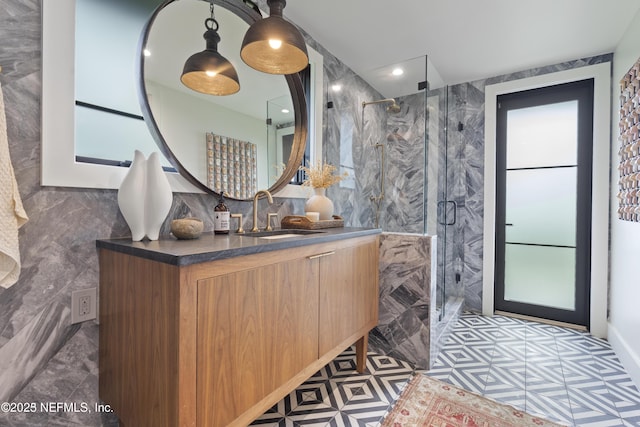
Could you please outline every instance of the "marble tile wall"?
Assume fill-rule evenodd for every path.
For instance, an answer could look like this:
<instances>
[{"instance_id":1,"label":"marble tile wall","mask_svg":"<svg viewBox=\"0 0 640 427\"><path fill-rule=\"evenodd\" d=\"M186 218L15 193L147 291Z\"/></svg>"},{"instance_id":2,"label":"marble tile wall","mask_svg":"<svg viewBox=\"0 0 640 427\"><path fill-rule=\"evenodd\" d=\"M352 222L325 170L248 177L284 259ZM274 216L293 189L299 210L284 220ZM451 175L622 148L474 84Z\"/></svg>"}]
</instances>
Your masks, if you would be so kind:
<instances>
[{"instance_id":1,"label":"marble tile wall","mask_svg":"<svg viewBox=\"0 0 640 427\"><path fill-rule=\"evenodd\" d=\"M430 236L415 234L383 232L380 239L380 291L379 324L370 334L369 341L372 350L409 362L418 369L426 369L430 367L430 356L432 315L435 311L435 301L430 297L435 287L435 278L432 274L432 250L435 246Z\"/></svg>"},{"instance_id":2,"label":"marble tile wall","mask_svg":"<svg viewBox=\"0 0 640 427\"><path fill-rule=\"evenodd\" d=\"M398 98L397 101L401 108L399 113L387 115L385 144L386 148L385 198L382 204L380 222L385 231L423 234L425 230L425 217L424 213L425 205L425 124L426 117L425 100L425 94L423 92Z\"/></svg>"},{"instance_id":3,"label":"marble tile wall","mask_svg":"<svg viewBox=\"0 0 640 427\"><path fill-rule=\"evenodd\" d=\"M377 105L363 107L362 102L382 99L381 95L341 62L323 49L319 47L324 56L324 80L326 88L326 98L332 107L325 109L323 124L324 128L323 153L325 161L340 167L340 171L347 171L352 178L329 188L327 194L334 202L336 214L343 216L345 223L355 226L364 226L373 227L376 223L376 207L370 197L380 195L380 152L374 147L378 142L386 141L386 113L384 107ZM333 90L337 86L342 87L339 91Z\"/></svg>"}]
</instances>

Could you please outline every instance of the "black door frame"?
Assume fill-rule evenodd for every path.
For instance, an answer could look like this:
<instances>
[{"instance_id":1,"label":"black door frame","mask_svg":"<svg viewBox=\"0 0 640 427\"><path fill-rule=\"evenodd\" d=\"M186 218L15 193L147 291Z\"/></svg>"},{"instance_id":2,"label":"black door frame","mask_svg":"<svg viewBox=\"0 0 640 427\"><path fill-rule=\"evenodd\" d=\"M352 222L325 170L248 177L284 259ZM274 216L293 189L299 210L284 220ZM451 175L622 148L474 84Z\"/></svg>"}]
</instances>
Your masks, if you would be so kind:
<instances>
[{"instance_id":1,"label":"black door frame","mask_svg":"<svg viewBox=\"0 0 640 427\"><path fill-rule=\"evenodd\" d=\"M589 327L590 311L591 229L591 205L593 134L593 111L594 79L588 79L573 82L499 95L497 99L496 144L496 214L495 235L496 239L495 256L494 309ZM504 300L505 256L506 196L506 117L509 110L561 102L571 100L578 100L578 173L576 249L576 298L574 311Z\"/></svg>"}]
</instances>

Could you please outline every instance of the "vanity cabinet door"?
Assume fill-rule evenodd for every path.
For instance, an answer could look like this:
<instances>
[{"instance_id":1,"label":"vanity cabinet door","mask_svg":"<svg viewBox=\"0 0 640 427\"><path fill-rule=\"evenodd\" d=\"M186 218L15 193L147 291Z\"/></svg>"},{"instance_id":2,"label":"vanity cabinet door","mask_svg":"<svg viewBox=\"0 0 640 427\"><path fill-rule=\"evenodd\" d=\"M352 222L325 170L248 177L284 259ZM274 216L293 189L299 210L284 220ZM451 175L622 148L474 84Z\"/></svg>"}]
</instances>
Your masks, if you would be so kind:
<instances>
[{"instance_id":1,"label":"vanity cabinet door","mask_svg":"<svg viewBox=\"0 0 640 427\"><path fill-rule=\"evenodd\" d=\"M318 261L302 258L277 263L227 274L198 281L197 326L197 390L198 426L220 426L235 425L232 421L290 380L318 358Z\"/></svg>"},{"instance_id":2,"label":"vanity cabinet door","mask_svg":"<svg viewBox=\"0 0 640 427\"><path fill-rule=\"evenodd\" d=\"M376 239L371 242L337 249L334 254L320 258L320 292L319 349L321 355L329 352L337 347L341 350L354 343L356 339L363 337L365 341L369 330L377 324L378 316L378 245Z\"/></svg>"}]
</instances>

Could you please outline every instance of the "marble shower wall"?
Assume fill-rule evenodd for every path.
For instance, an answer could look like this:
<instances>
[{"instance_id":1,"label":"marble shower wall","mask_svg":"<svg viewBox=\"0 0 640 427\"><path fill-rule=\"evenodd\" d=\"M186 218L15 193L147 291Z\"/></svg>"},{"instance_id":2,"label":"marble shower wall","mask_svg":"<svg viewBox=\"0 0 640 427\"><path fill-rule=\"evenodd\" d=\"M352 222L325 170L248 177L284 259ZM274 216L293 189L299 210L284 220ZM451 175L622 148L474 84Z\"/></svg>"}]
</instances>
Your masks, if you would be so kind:
<instances>
[{"instance_id":1,"label":"marble shower wall","mask_svg":"<svg viewBox=\"0 0 640 427\"><path fill-rule=\"evenodd\" d=\"M425 234L425 176L426 172L425 161L425 123L426 119L425 98L426 93L422 92L396 99L401 108L399 113L387 115L385 144L386 150L385 198L382 205L380 223L383 230L392 232Z\"/></svg>"},{"instance_id":2,"label":"marble shower wall","mask_svg":"<svg viewBox=\"0 0 640 427\"><path fill-rule=\"evenodd\" d=\"M318 45L317 49L324 55L324 82L328 106L325 110L323 120L323 156L325 161L332 164L349 173L350 178L328 189L327 194L334 202L335 213L342 216L348 225L373 227L376 223L376 205L370 198L380 195L380 151L374 146L379 142L386 141L386 112L384 107L380 105L361 106L363 102L381 99L381 95L335 57ZM336 85L342 89L335 90Z\"/></svg>"},{"instance_id":3,"label":"marble shower wall","mask_svg":"<svg viewBox=\"0 0 640 427\"><path fill-rule=\"evenodd\" d=\"M337 60L328 62L325 53L325 81L327 85L327 99L332 103L325 116L325 137L323 144L325 160L340 167L341 171L347 171L352 179L341 182L339 186L330 187L327 194L333 199L337 214L342 215L347 223L353 226L377 226L385 231L408 233L424 233L425 145L425 101L423 92L396 99L402 110L394 115L386 111L387 104L371 104L363 107L362 103L383 99L382 95L369 86L366 82ZM371 199L384 192L384 198L378 202ZM336 92L331 88L338 84L342 89ZM384 158L384 180L382 171Z\"/></svg>"}]
</instances>

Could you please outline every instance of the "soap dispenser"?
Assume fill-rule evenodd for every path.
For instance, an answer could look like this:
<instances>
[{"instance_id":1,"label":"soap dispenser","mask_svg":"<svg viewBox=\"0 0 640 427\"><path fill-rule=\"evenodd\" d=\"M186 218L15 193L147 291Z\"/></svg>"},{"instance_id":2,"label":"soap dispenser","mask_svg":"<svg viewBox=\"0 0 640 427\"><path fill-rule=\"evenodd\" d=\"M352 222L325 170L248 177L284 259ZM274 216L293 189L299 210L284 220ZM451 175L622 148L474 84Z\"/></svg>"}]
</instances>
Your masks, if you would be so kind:
<instances>
[{"instance_id":1,"label":"soap dispenser","mask_svg":"<svg viewBox=\"0 0 640 427\"><path fill-rule=\"evenodd\" d=\"M221 191L218 205L215 206L214 211L214 234L229 234L230 226L230 213L229 209L226 205L224 199L224 191Z\"/></svg>"}]
</instances>

